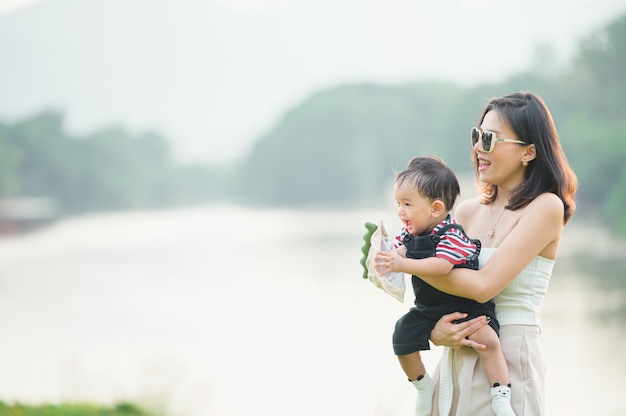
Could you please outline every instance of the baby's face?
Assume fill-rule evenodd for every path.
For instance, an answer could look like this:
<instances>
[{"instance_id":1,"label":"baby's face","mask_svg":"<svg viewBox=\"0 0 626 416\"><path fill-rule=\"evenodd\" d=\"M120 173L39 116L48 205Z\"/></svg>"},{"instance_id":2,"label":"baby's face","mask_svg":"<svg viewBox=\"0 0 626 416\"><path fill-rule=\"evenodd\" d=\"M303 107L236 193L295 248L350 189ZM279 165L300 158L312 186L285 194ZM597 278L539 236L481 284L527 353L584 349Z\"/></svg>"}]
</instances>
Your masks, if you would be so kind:
<instances>
[{"instance_id":1,"label":"baby's face","mask_svg":"<svg viewBox=\"0 0 626 416\"><path fill-rule=\"evenodd\" d=\"M432 229L438 223L434 219L432 203L429 199L422 196L415 187L406 183L394 186L394 194L398 208L398 216L407 229L412 234L419 234Z\"/></svg>"}]
</instances>

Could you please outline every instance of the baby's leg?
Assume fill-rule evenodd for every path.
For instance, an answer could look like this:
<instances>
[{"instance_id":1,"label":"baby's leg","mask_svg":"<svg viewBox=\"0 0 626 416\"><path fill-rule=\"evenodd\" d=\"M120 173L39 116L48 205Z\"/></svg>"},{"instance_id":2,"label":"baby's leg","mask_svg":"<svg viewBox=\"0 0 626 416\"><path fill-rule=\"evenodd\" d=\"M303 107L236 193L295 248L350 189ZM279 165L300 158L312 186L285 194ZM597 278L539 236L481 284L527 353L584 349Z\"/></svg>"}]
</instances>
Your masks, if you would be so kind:
<instances>
[{"instance_id":1,"label":"baby's leg","mask_svg":"<svg viewBox=\"0 0 626 416\"><path fill-rule=\"evenodd\" d=\"M483 327L470 336L471 339L483 344L488 348L484 351L478 351L483 367L487 375L491 388L492 404L491 406L496 416L515 416L511 404L511 389L510 378L507 364L500 345L499 339L495 331L488 325Z\"/></svg>"},{"instance_id":2,"label":"baby's leg","mask_svg":"<svg viewBox=\"0 0 626 416\"><path fill-rule=\"evenodd\" d=\"M398 359L403 370L407 376L410 381L417 380L419 376L424 376L426 373L425 367L422 361L419 350L415 352L410 354L404 355L399 355Z\"/></svg>"},{"instance_id":3,"label":"baby's leg","mask_svg":"<svg viewBox=\"0 0 626 416\"><path fill-rule=\"evenodd\" d=\"M398 358L401 366L409 380L417 390L417 395L416 416L430 416L432 409L432 403L434 391L434 382L427 373L419 351L405 355L399 355Z\"/></svg>"},{"instance_id":4,"label":"baby's leg","mask_svg":"<svg viewBox=\"0 0 626 416\"><path fill-rule=\"evenodd\" d=\"M484 369L487 375L490 385L493 386L497 383L500 385L508 385L510 381L509 371L504 357L498 337L494 329L488 325L486 325L468 337L475 341L486 345L487 349L484 351L478 351Z\"/></svg>"}]
</instances>

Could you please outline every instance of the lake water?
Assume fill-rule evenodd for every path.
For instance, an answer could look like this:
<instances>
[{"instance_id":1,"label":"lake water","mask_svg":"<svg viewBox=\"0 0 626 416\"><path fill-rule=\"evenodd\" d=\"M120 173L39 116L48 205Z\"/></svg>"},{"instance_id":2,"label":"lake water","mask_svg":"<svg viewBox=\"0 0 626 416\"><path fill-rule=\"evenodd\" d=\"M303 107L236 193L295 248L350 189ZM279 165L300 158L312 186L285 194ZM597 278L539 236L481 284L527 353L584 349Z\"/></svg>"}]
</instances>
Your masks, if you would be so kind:
<instances>
[{"instance_id":1,"label":"lake water","mask_svg":"<svg viewBox=\"0 0 626 416\"><path fill-rule=\"evenodd\" d=\"M384 218L391 231L396 229L394 210L357 212L261 210L221 206L170 211L103 214L70 219L31 234L0 237L0 400L32 403L78 401L114 402L128 399L165 412L170 416L333 415L389 416L413 414L414 390L406 381L391 349L390 338L395 321L410 307L410 297L402 304L361 278L360 251L363 223ZM603 274L591 277L582 272L576 261L591 234L598 239L593 255L623 256L625 244L608 240L606 232L576 223L568 226L543 312L543 340L548 366L548 415L622 415L626 406L626 359L622 352L626 338L623 311L625 288L602 287ZM428 369L433 369L441 352L436 348L425 354Z\"/></svg>"}]
</instances>

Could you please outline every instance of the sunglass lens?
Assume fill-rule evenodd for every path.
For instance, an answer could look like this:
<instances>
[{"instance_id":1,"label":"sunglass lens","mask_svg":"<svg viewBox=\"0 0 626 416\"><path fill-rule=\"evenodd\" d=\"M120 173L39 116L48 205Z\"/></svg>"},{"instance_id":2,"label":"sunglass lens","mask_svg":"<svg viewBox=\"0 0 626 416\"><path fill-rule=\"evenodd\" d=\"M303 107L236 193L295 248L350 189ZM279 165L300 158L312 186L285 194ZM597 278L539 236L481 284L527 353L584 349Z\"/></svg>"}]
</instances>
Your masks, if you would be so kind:
<instances>
[{"instance_id":1,"label":"sunglass lens","mask_svg":"<svg viewBox=\"0 0 626 416\"><path fill-rule=\"evenodd\" d=\"M480 137L480 130L474 127L471 130L471 141L472 147L477 143Z\"/></svg>"},{"instance_id":2,"label":"sunglass lens","mask_svg":"<svg viewBox=\"0 0 626 416\"><path fill-rule=\"evenodd\" d=\"M490 132L483 132L482 135L482 145L485 152L489 152L492 150L493 140L494 133Z\"/></svg>"}]
</instances>

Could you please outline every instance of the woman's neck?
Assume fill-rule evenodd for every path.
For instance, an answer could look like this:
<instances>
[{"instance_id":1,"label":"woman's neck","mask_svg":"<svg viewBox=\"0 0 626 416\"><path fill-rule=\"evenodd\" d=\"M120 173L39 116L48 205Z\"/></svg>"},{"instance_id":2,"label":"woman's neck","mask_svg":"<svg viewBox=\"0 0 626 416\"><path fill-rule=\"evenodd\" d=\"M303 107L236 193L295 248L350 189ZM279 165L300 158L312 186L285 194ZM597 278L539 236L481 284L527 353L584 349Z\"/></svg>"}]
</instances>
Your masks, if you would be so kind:
<instances>
[{"instance_id":1,"label":"woman's neck","mask_svg":"<svg viewBox=\"0 0 626 416\"><path fill-rule=\"evenodd\" d=\"M506 187L498 186L496 196L492 203L495 206L505 206L509 205L509 201L511 200L513 194L513 190L517 187Z\"/></svg>"},{"instance_id":2,"label":"woman's neck","mask_svg":"<svg viewBox=\"0 0 626 416\"><path fill-rule=\"evenodd\" d=\"M511 200L515 190L522 184L524 178L512 178L512 179L502 184L496 185L497 189L496 197L493 202L496 206L502 205L503 206L508 205L510 200Z\"/></svg>"}]
</instances>

